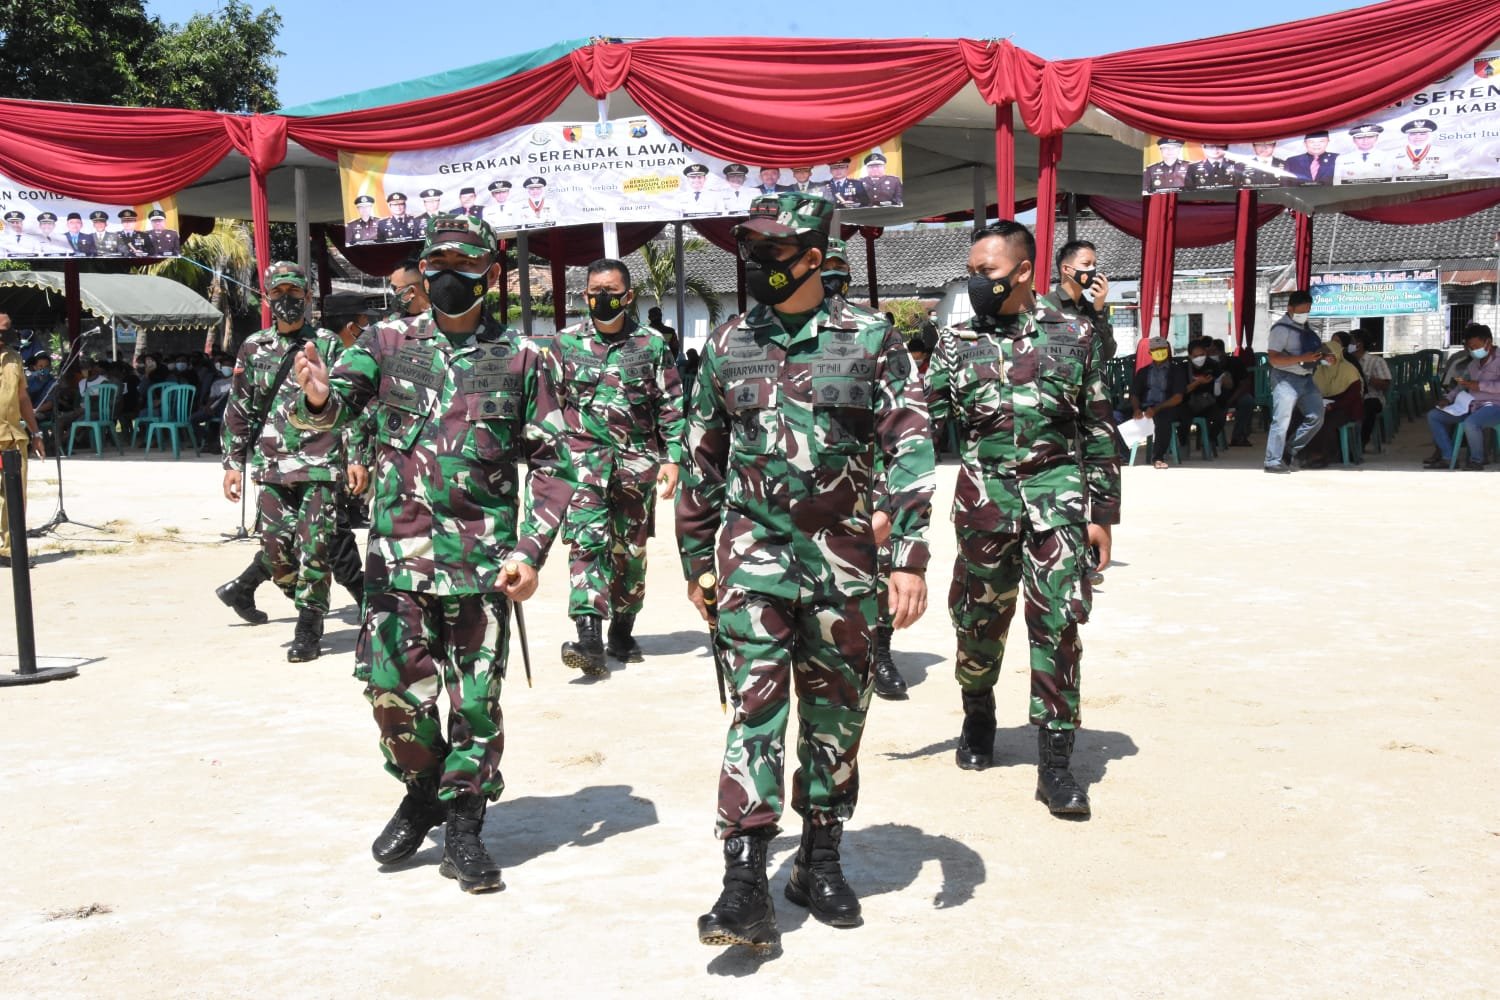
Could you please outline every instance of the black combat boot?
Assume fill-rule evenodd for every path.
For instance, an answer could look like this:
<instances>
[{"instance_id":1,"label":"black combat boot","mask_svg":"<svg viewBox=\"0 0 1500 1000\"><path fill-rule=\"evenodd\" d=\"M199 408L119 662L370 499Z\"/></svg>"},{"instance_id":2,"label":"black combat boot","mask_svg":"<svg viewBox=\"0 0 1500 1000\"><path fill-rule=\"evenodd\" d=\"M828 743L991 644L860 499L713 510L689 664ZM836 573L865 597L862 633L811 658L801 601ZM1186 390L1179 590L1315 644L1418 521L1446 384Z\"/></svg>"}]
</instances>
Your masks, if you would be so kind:
<instances>
[{"instance_id":1,"label":"black combat boot","mask_svg":"<svg viewBox=\"0 0 1500 1000\"><path fill-rule=\"evenodd\" d=\"M500 867L489 856L480 838L486 807L486 800L482 795L462 794L447 805L444 855L439 868L440 874L448 878L456 879L464 892L474 893L503 889Z\"/></svg>"},{"instance_id":2,"label":"black combat boot","mask_svg":"<svg viewBox=\"0 0 1500 1000\"><path fill-rule=\"evenodd\" d=\"M392 864L408 858L421 846L428 831L444 821L446 812L438 797L438 779L435 775L418 778L407 783L405 796L392 817L372 845L372 854L380 864Z\"/></svg>"},{"instance_id":3,"label":"black combat boot","mask_svg":"<svg viewBox=\"0 0 1500 1000\"><path fill-rule=\"evenodd\" d=\"M785 892L787 899L810 910L820 920L836 927L854 927L862 923L860 902L843 875L840 862L841 823L818 826L804 820L802 839Z\"/></svg>"},{"instance_id":4,"label":"black combat boot","mask_svg":"<svg viewBox=\"0 0 1500 1000\"><path fill-rule=\"evenodd\" d=\"M299 610L299 615L292 642L287 651L288 662L304 662L316 659L320 654L320 641L324 633L323 614L313 609L305 608Z\"/></svg>"},{"instance_id":5,"label":"black combat boot","mask_svg":"<svg viewBox=\"0 0 1500 1000\"><path fill-rule=\"evenodd\" d=\"M907 698L908 684L899 672L892 659L891 644L894 629L890 624L877 624L875 631L874 673L876 694L885 699L898 700Z\"/></svg>"},{"instance_id":6,"label":"black combat boot","mask_svg":"<svg viewBox=\"0 0 1500 1000\"><path fill-rule=\"evenodd\" d=\"M1036 799L1045 803L1054 815L1083 818L1090 816L1089 802L1086 794L1068 769L1075 738L1075 730L1056 730L1038 727L1039 760Z\"/></svg>"},{"instance_id":7,"label":"black combat boot","mask_svg":"<svg viewBox=\"0 0 1500 1000\"><path fill-rule=\"evenodd\" d=\"M606 652L611 656L624 662L633 663L643 662L643 652L632 635L636 614L617 613L611 619L607 634Z\"/></svg>"},{"instance_id":8,"label":"black combat boot","mask_svg":"<svg viewBox=\"0 0 1500 1000\"><path fill-rule=\"evenodd\" d=\"M766 873L767 851L775 830L766 830L735 835L724 841L725 869L722 892L710 912L697 919L700 943L711 945L773 946L781 941Z\"/></svg>"},{"instance_id":9,"label":"black combat boot","mask_svg":"<svg viewBox=\"0 0 1500 1000\"><path fill-rule=\"evenodd\" d=\"M583 671L588 676L606 676L608 671L600 629L601 619L594 616L581 616L574 619L577 628L578 642L564 642L561 648L561 658L566 666Z\"/></svg>"},{"instance_id":10,"label":"black combat boot","mask_svg":"<svg viewBox=\"0 0 1500 1000\"><path fill-rule=\"evenodd\" d=\"M255 606L254 593L258 586L270 578L269 570L261 558L256 558L239 576L216 589L215 593L220 600L246 622L255 625L264 624L268 619L268 615Z\"/></svg>"},{"instance_id":11,"label":"black combat boot","mask_svg":"<svg viewBox=\"0 0 1500 1000\"><path fill-rule=\"evenodd\" d=\"M987 689L981 692L961 691L964 714L964 720L956 754L956 762L961 769L972 770L982 770L992 765L996 727L995 704L993 689Z\"/></svg>"}]
</instances>

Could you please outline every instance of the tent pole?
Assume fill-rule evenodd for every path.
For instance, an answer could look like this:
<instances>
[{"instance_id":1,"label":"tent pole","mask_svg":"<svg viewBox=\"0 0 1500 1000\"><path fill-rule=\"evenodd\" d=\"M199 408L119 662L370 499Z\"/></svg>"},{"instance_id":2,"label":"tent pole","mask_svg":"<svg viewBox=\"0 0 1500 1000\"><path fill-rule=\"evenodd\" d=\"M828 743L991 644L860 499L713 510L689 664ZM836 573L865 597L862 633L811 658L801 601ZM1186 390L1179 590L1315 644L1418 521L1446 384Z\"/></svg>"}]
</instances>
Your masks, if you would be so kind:
<instances>
[{"instance_id":1,"label":"tent pole","mask_svg":"<svg viewBox=\"0 0 1500 1000\"><path fill-rule=\"evenodd\" d=\"M310 232L305 167L295 167L294 174L295 220L297 247L297 262L304 275L310 275ZM310 309L313 296L309 295L306 300L306 308Z\"/></svg>"},{"instance_id":2,"label":"tent pole","mask_svg":"<svg viewBox=\"0 0 1500 1000\"><path fill-rule=\"evenodd\" d=\"M519 287L519 292L521 303L521 332L529 337L531 330L531 314L532 306L530 288L529 235L523 230L517 234L517 252Z\"/></svg>"},{"instance_id":3,"label":"tent pole","mask_svg":"<svg viewBox=\"0 0 1500 1000\"><path fill-rule=\"evenodd\" d=\"M685 278L683 222L675 222L674 249L674 267L676 287L676 328L678 332L679 346L686 336L685 329L685 301L686 295Z\"/></svg>"},{"instance_id":4,"label":"tent pole","mask_svg":"<svg viewBox=\"0 0 1500 1000\"><path fill-rule=\"evenodd\" d=\"M1076 193L1069 192L1066 196L1067 228L1067 237L1069 243L1077 240L1077 227L1078 205Z\"/></svg>"},{"instance_id":5,"label":"tent pole","mask_svg":"<svg viewBox=\"0 0 1500 1000\"><path fill-rule=\"evenodd\" d=\"M64 285L67 325L68 345L76 345L81 334L81 293L79 263L75 260L66 260L64 264Z\"/></svg>"},{"instance_id":6,"label":"tent pole","mask_svg":"<svg viewBox=\"0 0 1500 1000\"><path fill-rule=\"evenodd\" d=\"M610 259L620 259L618 230L616 222L604 222L603 227L603 257ZM598 122L601 127L606 125L609 119L609 101L607 93L604 97L597 99L596 103Z\"/></svg>"},{"instance_id":7,"label":"tent pole","mask_svg":"<svg viewBox=\"0 0 1500 1000\"><path fill-rule=\"evenodd\" d=\"M987 223L987 211L986 188L983 165L977 163L973 166L971 181L972 185L973 229L976 233L984 228Z\"/></svg>"},{"instance_id":8,"label":"tent pole","mask_svg":"<svg viewBox=\"0 0 1500 1000\"><path fill-rule=\"evenodd\" d=\"M870 308L874 310L879 308L878 291L878 280L876 266L876 255L872 230L863 226L862 230L866 243L866 266Z\"/></svg>"}]
</instances>

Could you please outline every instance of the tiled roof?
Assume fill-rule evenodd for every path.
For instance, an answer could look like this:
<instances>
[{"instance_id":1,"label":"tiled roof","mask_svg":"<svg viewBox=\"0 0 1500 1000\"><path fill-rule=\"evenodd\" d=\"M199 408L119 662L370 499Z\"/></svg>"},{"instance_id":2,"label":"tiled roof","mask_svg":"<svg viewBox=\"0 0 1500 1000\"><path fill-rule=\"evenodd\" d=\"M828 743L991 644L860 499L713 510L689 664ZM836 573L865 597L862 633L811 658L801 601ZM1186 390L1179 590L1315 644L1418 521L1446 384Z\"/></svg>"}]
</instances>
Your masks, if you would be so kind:
<instances>
[{"instance_id":1,"label":"tiled roof","mask_svg":"<svg viewBox=\"0 0 1500 1000\"><path fill-rule=\"evenodd\" d=\"M1451 262L1493 259L1500 226L1500 206L1459 220L1416 226L1382 225L1333 214L1315 217L1313 259L1316 270L1333 267L1418 261ZM888 230L875 241L880 292L893 296L934 294L952 281L963 279L970 234L966 227L918 227L907 230ZM1086 211L1077 218L1077 235L1096 244L1102 264L1112 279L1139 279L1141 242ZM1261 270L1284 266L1292 262L1294 239L1292 216L1283 212L1259 230L1258 263ZM705 278L720 295L732 297L736 289L734 257L712 245L687 259L688 274ZM1203 248L1179 248L1176 254L1176 270L1233 270L1234 245L1230 242ZM867 287L865 241L858 235L849 241L851 288L860 298ZM582 293L585 271L581 268L569 268L569 293ZM634 275L645 270L644 261L638 252L625 258ZM1067 240L1066 220L1057 220L1054 247ZM658 240L658 244L670 253L671 240Z\"/></svg>"}]
</instances>

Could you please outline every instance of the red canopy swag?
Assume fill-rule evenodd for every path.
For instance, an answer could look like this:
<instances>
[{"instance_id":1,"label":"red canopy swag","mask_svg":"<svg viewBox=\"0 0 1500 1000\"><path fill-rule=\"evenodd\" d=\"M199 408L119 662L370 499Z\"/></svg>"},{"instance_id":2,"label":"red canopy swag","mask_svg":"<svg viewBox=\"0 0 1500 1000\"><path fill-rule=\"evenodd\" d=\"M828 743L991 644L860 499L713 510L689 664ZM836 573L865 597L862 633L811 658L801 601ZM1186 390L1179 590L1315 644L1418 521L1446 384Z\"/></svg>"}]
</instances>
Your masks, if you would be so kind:
<instances>
[{"instance_id":1,"label":"red canopy swag","mask_svg":"<svg viewBox=\"0 0 1500 1000\"><path fill-rule=\"evenodd\" d=\"M621 89L670 132L710 154L749 163L815 161L866 148L925 119L971 82L996 110L997 211L1009 217L1015 203L1013 113L1043 142L1037 189L1044 205L1055 192L1062 133L1092 106L1143 132L1233 142L1323 127L1377 111L1478 55L1500 32L1500 5L1490 0L1391 0L1355 10L1223 36L1081 59L1048 61L1002 40L867 40L852 48L846 40L673 38L590 44L549 63L483 85L393 106L309 117L257 116L0 100L0 171L20 183L71 196L118 203L149 201L191 186L233 150L250 161L251 201L258 260L268 264L266 173L284 161L289 140L330 160L345 150L401 150L453 144L548 118L576 87L597 98ZM1390 218L1434 218L1409 205ZM1484 201L1477 193L1470 202L1446 202L1450 211Z\"/></svg>"}]
</instances>

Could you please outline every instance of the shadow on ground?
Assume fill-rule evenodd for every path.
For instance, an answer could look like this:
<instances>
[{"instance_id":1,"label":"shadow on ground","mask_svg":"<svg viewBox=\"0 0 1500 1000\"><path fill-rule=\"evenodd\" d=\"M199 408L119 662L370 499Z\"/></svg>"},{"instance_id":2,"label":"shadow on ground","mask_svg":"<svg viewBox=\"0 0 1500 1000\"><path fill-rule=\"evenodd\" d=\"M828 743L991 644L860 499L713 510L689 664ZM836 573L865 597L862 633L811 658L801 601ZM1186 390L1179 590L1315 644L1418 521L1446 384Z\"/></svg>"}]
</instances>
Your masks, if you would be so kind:
<instances>
[{"instance_id":1,"label":"shadow on ground","mask_svg":"<svg viewBox=\"0 0 1500 1000\"><path fill-rule=\"evenodd\" d=\"M1070 770L1085 789L1103 779L1109 762L1136 755L1140 750L1128 735L1118 732L1083 728L1078 731ZM1030 725L997 730L994 751L994 768L1022 766L1035 767L1038 758L1036 728ZM951 755L957 745L957 731L962 719L955 713L954 723L955 737L914 750L882 753L882 757L897 760L909 760L938 755Z\"/></svg>"},{"instance_id":2,"label":"shadow on ground","mask_svg":"<svg viewBox=\"0 0 1500 1000\"><path fill-rule=\"evenodd\" d=\"M932 900L933 909L948 909L966 904L986 878L986 868L982 857L976 851L949 837L928 834L915 826L887 823L865 828L847 828L841 846L843 871L862 902L886 893L902 891L914 883L929 862L938 862L942 872L942 884ZM800 835L784 834L773 841L772 852L787 854L770 879L779 929L783 935L799 931L812 918L809 911L788 901L783 890L790 875ZM763 951L745 947L730 947L707 963L707 971L714 975L738 977L753 975L763 964L781 957L780 946Z\"/></svg>"},{"instance_id":3,"label":"shadow on ground","mask_svg":"<svg viewBox=\"0 0 1500 1000\"><path fill-rule=\"evenodd\" d=\"M566 795L504 798L488 807L483 834L485 845L502 869L510 870L566 846L591 847L618 835L654 825L659 821L653 801L633 794L630 785L606 785L587 787ZM409 859L397 865L383 866L382 871L397 871L425 865L437 865L442 859L442 826L433 830L428 844Z\"/></svg>"}]
</instances>

